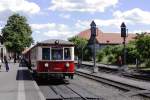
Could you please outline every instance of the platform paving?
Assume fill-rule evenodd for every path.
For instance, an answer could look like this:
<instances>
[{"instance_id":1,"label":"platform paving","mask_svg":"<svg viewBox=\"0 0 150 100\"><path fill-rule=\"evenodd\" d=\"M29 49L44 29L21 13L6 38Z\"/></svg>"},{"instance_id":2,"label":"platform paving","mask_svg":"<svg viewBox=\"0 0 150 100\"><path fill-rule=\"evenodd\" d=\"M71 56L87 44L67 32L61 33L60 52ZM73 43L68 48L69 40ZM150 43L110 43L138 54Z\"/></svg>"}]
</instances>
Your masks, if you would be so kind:
<instances>
[{"instance_id":1,"label":"platform paving","mask_svg":"<svg viewBox=\"0 0 150 100\"><path fill-rule=\"evenodd\" d=\"M34 80L33 80L29 71L26 67L19 67L19 63L9 63L10 70L7 73L5 70L5 66L3 65L0 70L0 100L45 100L45 99L39 88Z\"/></svg>"}]
</instances>

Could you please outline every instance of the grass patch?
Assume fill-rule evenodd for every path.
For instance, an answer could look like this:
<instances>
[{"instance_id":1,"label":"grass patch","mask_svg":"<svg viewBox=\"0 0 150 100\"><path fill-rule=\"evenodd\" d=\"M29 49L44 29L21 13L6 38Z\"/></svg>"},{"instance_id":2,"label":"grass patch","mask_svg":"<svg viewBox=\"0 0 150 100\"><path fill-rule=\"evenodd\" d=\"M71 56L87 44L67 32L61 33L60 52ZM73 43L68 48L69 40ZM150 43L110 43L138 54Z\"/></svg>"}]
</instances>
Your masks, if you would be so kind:
<instances>
[{"instance_id":1,"label":"grass patch","mask_svg":"<svg viewBox=\"0 0 150 100\"><path fill-rule=\"evenodd\" d=\"M150 71L150 68L143 68L140 70L149 71Z\"/></svg>"}]
</instances>

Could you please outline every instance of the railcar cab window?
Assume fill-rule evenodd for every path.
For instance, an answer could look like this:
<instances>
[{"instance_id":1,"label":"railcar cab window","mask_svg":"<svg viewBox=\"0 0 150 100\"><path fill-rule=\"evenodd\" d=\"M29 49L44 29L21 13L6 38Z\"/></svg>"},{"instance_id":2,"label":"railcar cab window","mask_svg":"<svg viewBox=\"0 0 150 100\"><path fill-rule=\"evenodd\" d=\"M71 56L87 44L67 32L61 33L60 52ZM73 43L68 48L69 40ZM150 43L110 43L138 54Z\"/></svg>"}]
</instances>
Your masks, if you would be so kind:
<instances>
[{"instance_id":1,"label":"railcar cab window","mask_svg":"<svg viewBox=\"0 0 150 100\"><path fill-rule=\"evenodd\" d=\"M63 48L52 48L52 60L63 60Z\"/></svg>"},{"instance_id":2,"label":"railcar cab window","mask_svg":"<svg viewBox=\"0 0 150 100\"><path fill-rule=\"evenodd\" d=\"M71 48L64 48L64 60L71 60Z\"/></svg>"},{"instance_id":3,"label":"railcar cab window","mask_svg":"<svg viewBox=\"0 0 150 100\"><path fill-rule=\"evenodd\" d=\"M42 48L42 59L45 60L50 60L50 48Z\"/></svg>"}]
</instances>

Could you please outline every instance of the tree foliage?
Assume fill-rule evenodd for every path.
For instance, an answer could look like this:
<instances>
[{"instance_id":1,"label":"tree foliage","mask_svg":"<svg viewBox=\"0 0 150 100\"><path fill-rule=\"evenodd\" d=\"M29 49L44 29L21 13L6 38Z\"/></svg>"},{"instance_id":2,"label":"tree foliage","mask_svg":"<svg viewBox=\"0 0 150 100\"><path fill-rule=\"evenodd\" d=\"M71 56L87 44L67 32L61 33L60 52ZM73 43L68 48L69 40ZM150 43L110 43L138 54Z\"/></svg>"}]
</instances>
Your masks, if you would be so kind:
<instances>
[{"instance_id":1,"label":"tree foliage","mask_svg":"<svg viewBox=\"0 0 150 100\"><path fill-rule=\"evenodd\" d=\"M136 59L140 60L141 62L146 64L146 66L150 66L150 35L147 33L144 32L140 34L137 33L135 39L136 40L131 41L127 44L126 45L126 60L127 64L134 64L136 63ZM104 48L99 51L97 57L99 62L102 62L104 58L105 60L107 57L107 63L111 63L112 64L116 62L119 55L123 57L124 53L123 50L123 48L124 50L123 45L118 45L114 46L108 46Z\"/></svg>"},{"instance_id":2,"label":"tree foliage","mask_svg":"<svg viewBox=\"0 0 150 100\"><path fill-rule=\"evenodd\" d=\"M8 51L10 51L16 53L20 53L25 47L29 47L31 44L32 42L33 44L33 40L31 36L32 32L31 28L27 22L27 19L23 16L18 15L20 14L14 14L8 18L7 23L3 29L2 27L2 32L3 42L5 45Z\"/></svg>"},{"instance_id":3,"label":"tree foliage","mask_svg":"<svg viewBox=\"0 0 150 100\"><path fill-rule=\"evenodd\" d=\"M141 33L141 37L140 35L136 40L136 47L139 54L141 58L142 59L146 62L147 66L150 66L150 35L148 35L144 33L142 35Z\"/></svg>"},{"instance_id":4,"label":"tree foliage","mask_svg":"<svg viewBox=\"0 0 150 100\"><path fill-rule=\"evenodd\" d=\"M89 57L90 55L89 54L90 50L87 46L88 41L86 40L88 39L77 37L79 36L77 36L67 39L75 44L75 54L78 55L79 58L82 58L82 54L84 57L85 58ZM85 57L85 56L86 56L87 57Z\"/></svg>"},{"instance_id":5,"label":"tree foliage","mask_svg":"<svg viewBox=\"0 0 150 100\"><path fill-rule=\"evenodd\" d=\"M98 56L96 57L98 57L98 61L100 61L100 62L105 58L106 60L106 57L108 62L107 63L115 64L117 61L118 56L122 56L122 60L123 58L124 53L123 50L124 50L123 45L117 45L115 46L107 46L98 52ZM135 64L136 58L138 58L138 54L137 50L135 46L135 43L133 42L131 42L127 44L126 47L126 52L127 50L126 55L127 59L126 59L128 64Z\"/></svg>"}]
</instances>

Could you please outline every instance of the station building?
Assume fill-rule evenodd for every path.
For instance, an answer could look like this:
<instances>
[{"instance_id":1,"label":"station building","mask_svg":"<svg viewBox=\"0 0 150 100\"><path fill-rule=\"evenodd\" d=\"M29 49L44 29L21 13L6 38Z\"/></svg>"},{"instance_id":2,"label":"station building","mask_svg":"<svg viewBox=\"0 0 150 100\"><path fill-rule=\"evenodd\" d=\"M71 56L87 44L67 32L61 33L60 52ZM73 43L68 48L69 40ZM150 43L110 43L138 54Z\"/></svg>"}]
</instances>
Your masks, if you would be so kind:
<instances>
[{"instance_id":1,"label":"station building","mask_svg":"<svg viewBox=\"0 0 150 100\"><path fill-rule=\"evenodd\" d=\"M103 32L97 28L96 33L96 49L100 49L108 45L119 45L123 43L123 38L121 37L121 33L111 33L113 32L105 33ZM91 32L91 31L92 30L88 29L86 30L85 30L81 32L76 36L78 36L82 38L84 38L88 40L88 43L89 47L93 48L92 47L93 43L93 38L95 37L92 37ZM126 38L126 43L130 43L128 42L132 40L136 37L136 34L134 34L128 33L128 36Z\"/></svg>"}]
</instances>

